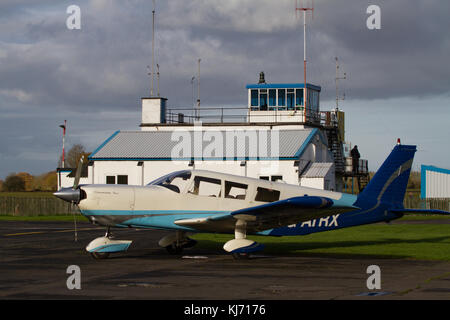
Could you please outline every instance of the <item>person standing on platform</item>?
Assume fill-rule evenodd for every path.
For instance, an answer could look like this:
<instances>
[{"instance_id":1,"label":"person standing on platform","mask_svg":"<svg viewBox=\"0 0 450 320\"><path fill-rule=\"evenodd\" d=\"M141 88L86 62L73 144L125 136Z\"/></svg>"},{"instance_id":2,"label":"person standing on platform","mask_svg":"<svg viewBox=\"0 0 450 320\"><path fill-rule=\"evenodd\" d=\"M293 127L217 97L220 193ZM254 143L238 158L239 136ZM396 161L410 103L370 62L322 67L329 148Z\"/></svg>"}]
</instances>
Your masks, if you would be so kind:
<instances>
[{"instance_id":1,"label":"person standing on platform","mask_svg":"<svg viewBox=\"0 0 450 320\"><path fill-rule=\"evenodd\" d=\"M357 146L356 144L352 150L351 149L352 165L352 170L354 174L357 174L359 170L359 164L360 154L358 150Z\"/></svg>"}]
</instances>

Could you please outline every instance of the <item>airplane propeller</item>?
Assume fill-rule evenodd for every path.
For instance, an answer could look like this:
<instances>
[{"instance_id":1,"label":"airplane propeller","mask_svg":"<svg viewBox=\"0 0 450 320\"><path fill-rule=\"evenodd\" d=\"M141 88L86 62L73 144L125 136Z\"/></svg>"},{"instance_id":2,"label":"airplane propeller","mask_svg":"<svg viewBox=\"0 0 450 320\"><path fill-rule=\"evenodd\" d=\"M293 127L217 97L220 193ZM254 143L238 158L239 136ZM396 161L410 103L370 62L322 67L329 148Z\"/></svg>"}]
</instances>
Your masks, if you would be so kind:
<instances>
[{"instance_id":1,"label":"airplane propeller","mask_svg":"<svg viewBox=\"0 0 450 320\"><path fill-rule=\"evenodd\" d=\"M74 181L74 184L72 188L73 190L77 190L78 192L78 199L77 204L81 199L81 189L78 188L81 175L84 159L84 155L82 155L78 164ZM72 210L71 210L73 214L74 220L74 229L75 235L74 233L75 239L75 243L77 240L77 227L75 211L73 209L74 202L71 202Z\"/></svg>"},{"instance_id":2,"label":"airplane propeller","mask_svg":"<svg viewBox=\"0 0 450 320\"><path fill-rule=\"evenodd\" d=\"M63 200L71 203L71 210L73 214L74 220L75 241L77 241L77 228L75 212L73 209L74 205L79 203L81 199L81 190L79 187L79 182L83 165L84 159L84 155L82 155L78 164L76 171L74 182L72 188L63 188L53 194L57 197Z\"/></svg>"}]
</instances>

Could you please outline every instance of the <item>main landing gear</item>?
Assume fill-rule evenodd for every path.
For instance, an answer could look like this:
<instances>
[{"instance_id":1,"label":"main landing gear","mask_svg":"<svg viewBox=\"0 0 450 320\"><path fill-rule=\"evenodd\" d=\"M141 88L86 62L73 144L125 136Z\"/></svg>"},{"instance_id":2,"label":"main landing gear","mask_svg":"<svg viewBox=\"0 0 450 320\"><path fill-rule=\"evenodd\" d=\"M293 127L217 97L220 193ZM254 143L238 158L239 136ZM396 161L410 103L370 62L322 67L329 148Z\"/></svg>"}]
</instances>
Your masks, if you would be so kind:
<instances>
[{"instance_id":1,"label":"main landing gear","mask_svg":"<svg viewBox=\"0 0 450 320\"><path fill-rule=\"evenodd\" d=\"M259 251L263 249L264 245L258 243L252 240L246 239L246 232L247 222L240 219L236 221L235 230L235 239L229 241L225 243L224 247L223 247L225 251L231 253L234 259L248 259L251 253Z\"/></svg>"},{"instance_id":2,"label":"main landing gear","mask_svg":"<svg viewBox=\"0 0 450 320\"><path fill-rule=\"evenodd\" d=\"M165 248L171 254L181 254L183 249L190 248L196 245L197 241L189 238L186 232L182 231L176 231L176 233L167 235L161 239L158 243L159 246Z\"/></svg>"}]
</instances>

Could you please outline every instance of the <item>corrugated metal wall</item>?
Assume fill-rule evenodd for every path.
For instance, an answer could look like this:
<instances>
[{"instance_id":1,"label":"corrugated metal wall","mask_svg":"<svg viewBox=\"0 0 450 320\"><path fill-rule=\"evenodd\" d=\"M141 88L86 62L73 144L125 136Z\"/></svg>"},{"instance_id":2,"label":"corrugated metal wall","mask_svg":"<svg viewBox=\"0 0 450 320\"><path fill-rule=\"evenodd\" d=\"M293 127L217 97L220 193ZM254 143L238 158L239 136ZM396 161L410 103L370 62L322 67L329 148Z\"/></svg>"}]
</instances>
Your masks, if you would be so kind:
<instances>
[{"instance_id":1,"label":"corrugated metal wall","mask_svg":"<svg viewBox=\"0 0 450 320\"><path fill-rule=\"evenodd\" d=\"M450 170L435 167L431 166L421 166L421 198L426 199L434 199L439 198L441 199L446 198L450 198Z\"/></svg>"}]
</instances>

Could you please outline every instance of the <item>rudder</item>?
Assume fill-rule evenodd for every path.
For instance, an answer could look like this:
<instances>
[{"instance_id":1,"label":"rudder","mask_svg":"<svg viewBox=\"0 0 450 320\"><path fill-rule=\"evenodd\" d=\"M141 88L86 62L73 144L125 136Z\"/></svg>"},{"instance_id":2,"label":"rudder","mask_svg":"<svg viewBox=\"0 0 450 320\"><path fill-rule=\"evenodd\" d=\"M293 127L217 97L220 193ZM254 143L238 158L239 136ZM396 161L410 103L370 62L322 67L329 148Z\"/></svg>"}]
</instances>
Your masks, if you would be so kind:
<instances>
[{"instance_id":1,"label":"rudder","mask_svg":"<svg viewBox=\"0 0 450 320\"><path fill-rule=\"evenodd\" d=\"M405 145L397 144L388 157L372 178L366 188L359 195L354 205L363 208L367 208L381 202L391 204L396 208L403 208L403 202L409 178L415 152L416 152L416 146L410 145Z\"/></svg>"}]
</instances>

